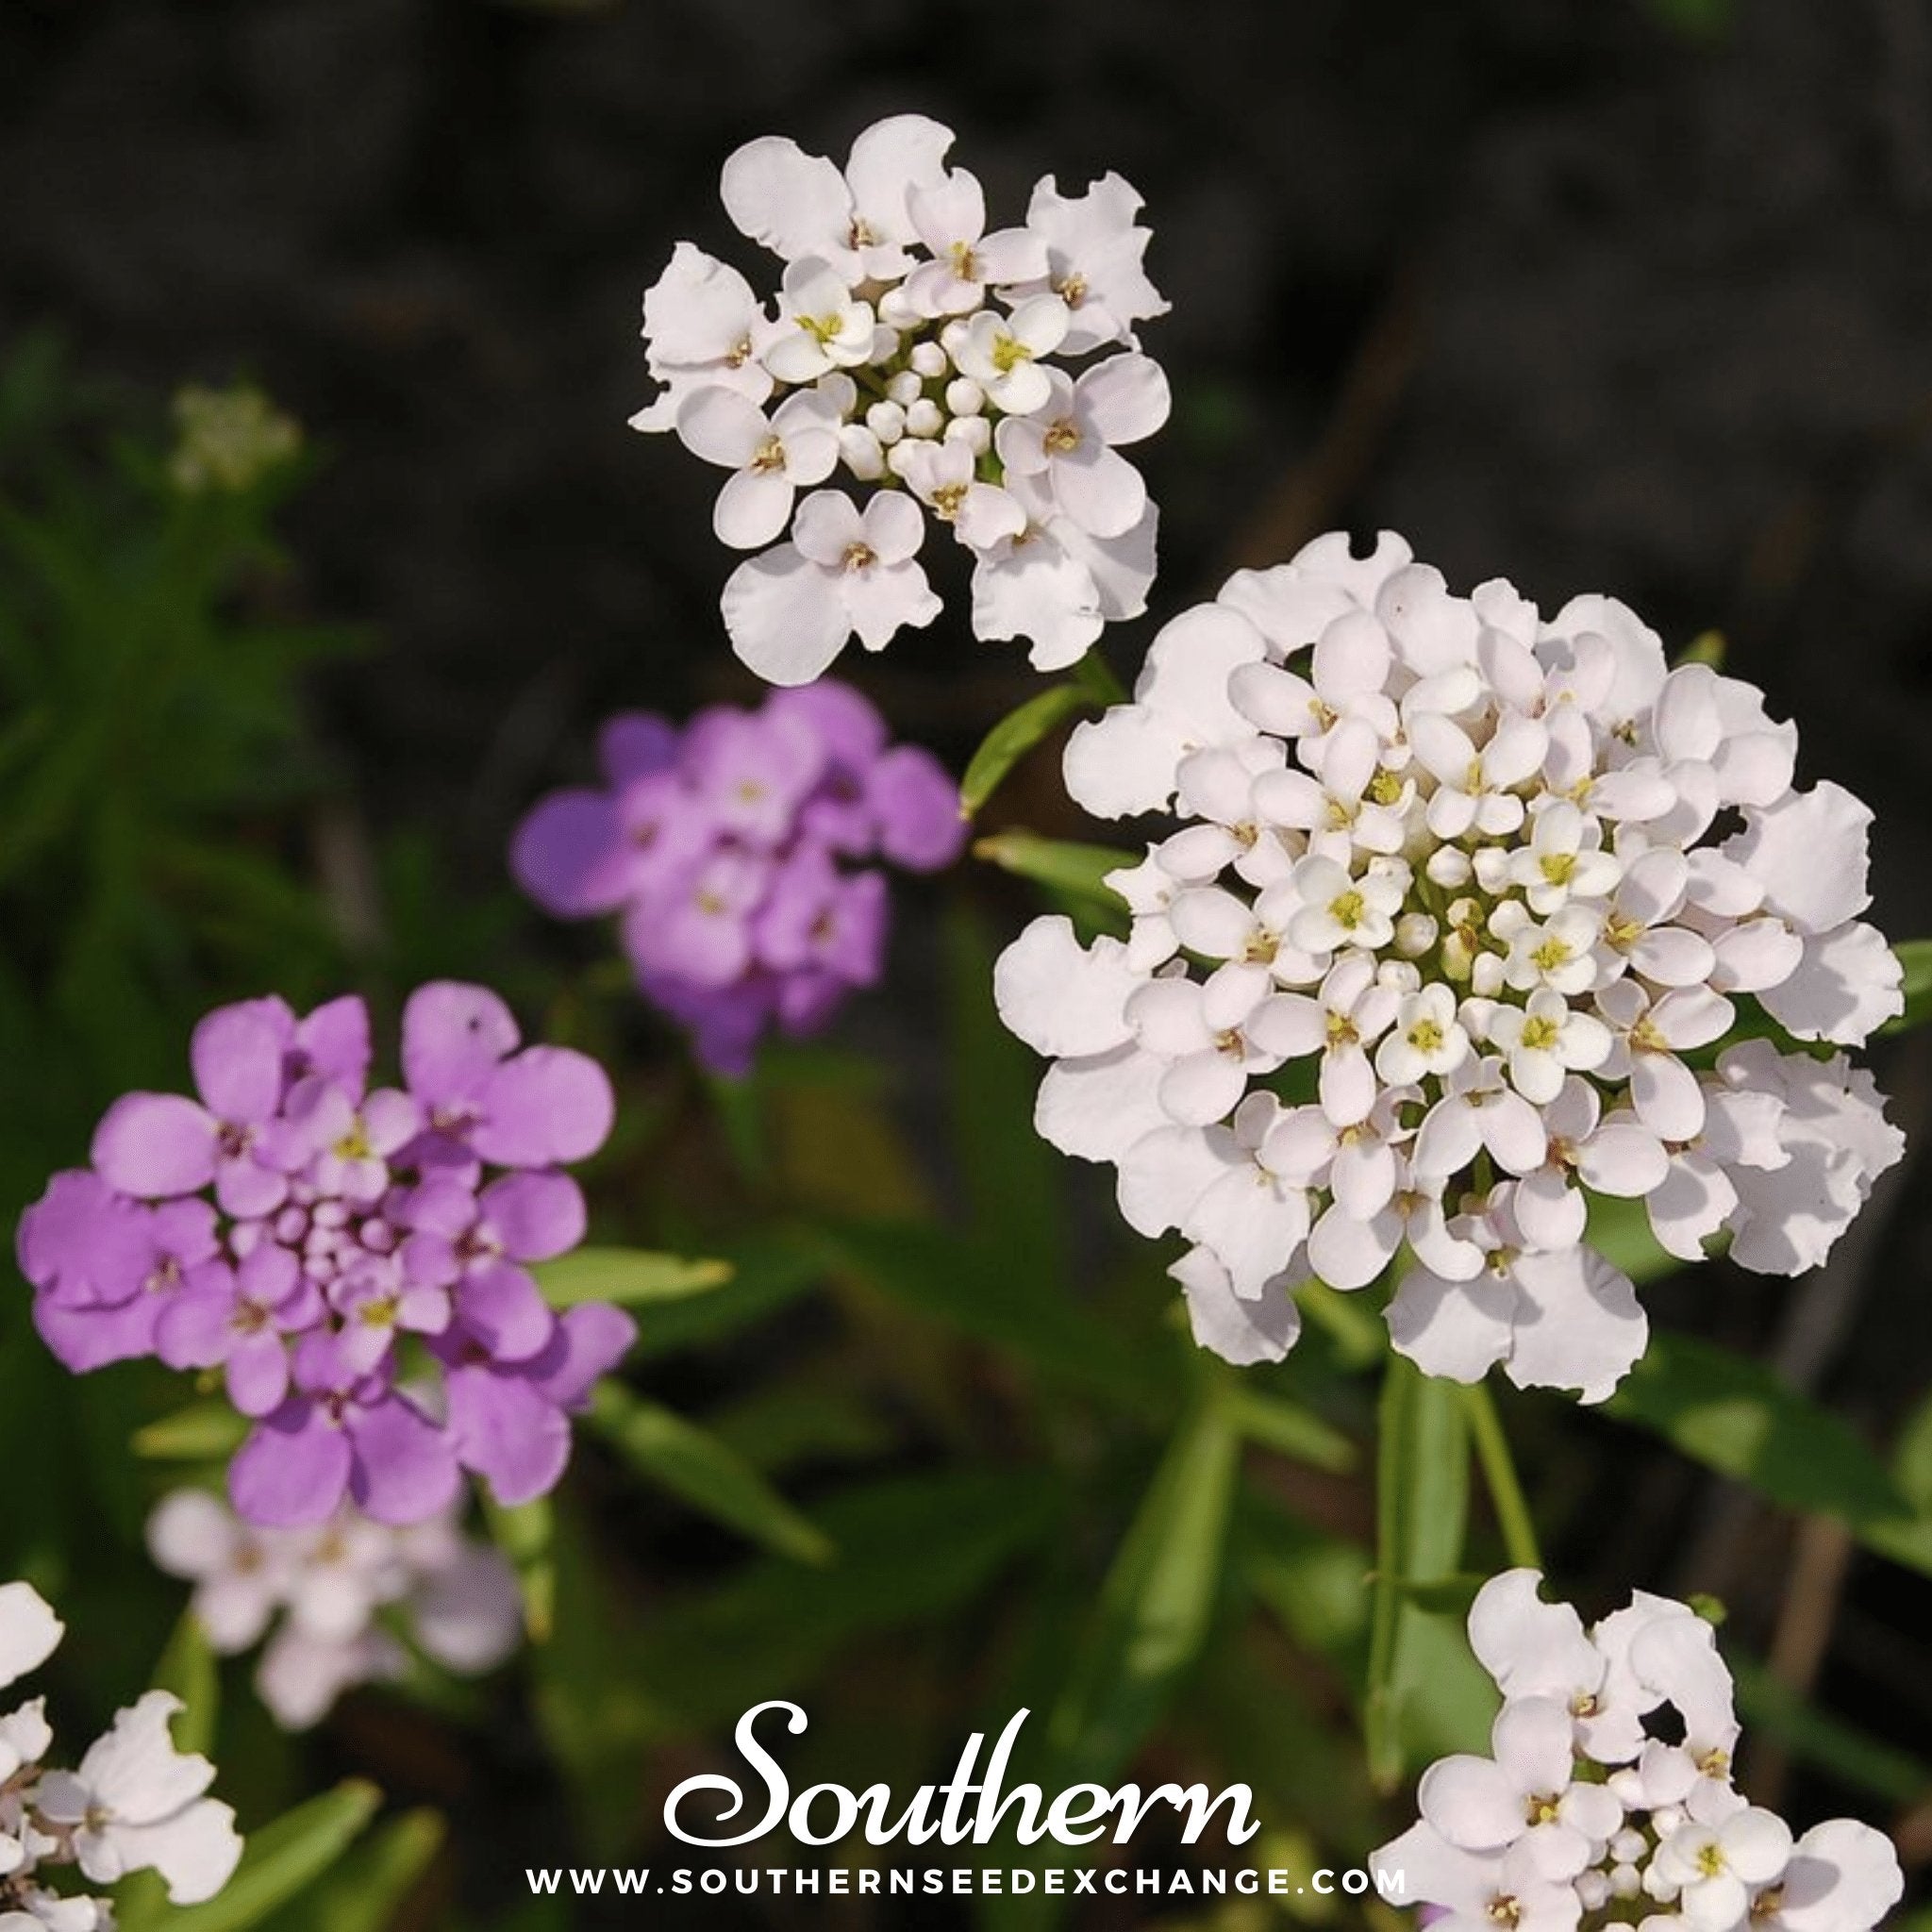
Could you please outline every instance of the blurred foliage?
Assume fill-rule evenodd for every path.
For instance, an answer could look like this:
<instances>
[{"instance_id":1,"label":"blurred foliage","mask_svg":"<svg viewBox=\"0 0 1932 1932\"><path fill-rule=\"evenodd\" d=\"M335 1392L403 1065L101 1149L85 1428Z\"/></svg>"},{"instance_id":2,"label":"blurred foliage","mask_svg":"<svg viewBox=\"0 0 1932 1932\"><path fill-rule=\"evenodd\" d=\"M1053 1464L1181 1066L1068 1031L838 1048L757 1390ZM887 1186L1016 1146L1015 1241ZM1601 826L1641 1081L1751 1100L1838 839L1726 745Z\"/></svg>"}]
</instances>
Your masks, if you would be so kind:
<instances>
[{"instance_id":1,"label":"blurred foliage","mask_svg":"<svg viewBox=\"0 0 1932 1932\"><path fill-rule=\"evenodd\" d=\"M619 1083L619 1130L590 1174L593 1244L544 1272L556 1303L610 1294L638 1313L639 1350L587 1417L574 1474L556 1498L488 1518L523 1584L531 1645L489 1684L418 1677L348 1699L311 1740L277 1733L236 1664L217 1667L140 1544L144 1508L167 1486L213 1477L235 1441L233 1414L149 1363L68 1378L32 1337L18 1292L0 1333L0 1455L17 1481L0 1573L32 1576L69 1619L55 1704L98 1718L158 1674L185 1697L182 1741L208 1745L252 1839L242 1876L221 1901L183 1913L131 1887L126 1926L351 1932L427 1925L550 1932L571 1910L524 1894L523 1867L662 1857L661 1797L692 1765L724 1767L731 1724L759 1699L794 1698L812 1720L789 1759L792 1779L916 1786L947 1769L967 1734L1032 1712L1008 1780L1250 1783L1265 1837L1209 1861L1351 1866L1404 1819L1407 1782L1429 1757L1484 1744L1494 1697L1460 1630L1472 1590L1521 1543L1507 1442L1488 1409L1388 1357L1377 1291L1307 1293L1307 1335L1285 1364L1237 1374L1194 1350L1160 1259L1029 1126L1039 1065L993 1014L987 871L905 905L936 941L944 994L918 1026L938 1043L915 1077L826 1044L773 1050L743 1084L707 1082L670 1058L607 968L559 969L507 887L453 905L435 832L412 828L376 841L377 918L351 917L321 886L313 816L354 796L307 724L302 674L367 642L312 619L274 527L313 459L273 404L251 389L187 394L174 418L76 381L43 339L0 367L0 1190L14 1213L124 1087L181 1082L191 1025L217 999L275 989L300 1005L351 986L383 1000L431 971L490 979L545 1034L599 1054ZM1711 1344L1665 1335L1607 1413L1786 1508L1840 1517L1872 1550L1932 1574L1932 1407L1887 1462L1841 1419ZM1756 1722L1802 1759L1894 1802L1926 1793L1920 1763L1812 1707L1760 1670L1743 1679ZM976 849L1093 931L1124 921L1102 874L1134 856L1005 828ZM971 787L974 805L1109 687L1096 662L989 736ZM1359 1922L1381 1908L1304 1895L1171 1916L1176 1926ZM1510 1395L1507 1419L1560 1472L1576 1421L1572 1404ZM1592 1230L1620 1264L1647 1279L1670 1269L1634 1204ZM1066 1905L1038 1895L976 1902L991 1928L1049 1924ZM1553 1483L1552 1543L1569 1527Z\"/></svg>"}]
</instances>

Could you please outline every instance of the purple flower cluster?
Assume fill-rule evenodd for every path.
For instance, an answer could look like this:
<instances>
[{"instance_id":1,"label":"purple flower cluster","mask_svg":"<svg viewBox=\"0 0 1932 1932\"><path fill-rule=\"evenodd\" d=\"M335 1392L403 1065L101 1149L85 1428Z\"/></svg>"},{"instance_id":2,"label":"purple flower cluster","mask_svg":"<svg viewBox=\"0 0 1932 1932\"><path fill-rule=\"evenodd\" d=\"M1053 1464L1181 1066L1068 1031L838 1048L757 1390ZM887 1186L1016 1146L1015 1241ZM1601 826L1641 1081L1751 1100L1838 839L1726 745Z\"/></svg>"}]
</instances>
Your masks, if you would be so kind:
<instances>
[{"instance_id":1,"label":"purple flower cluster","mask_svg":"<svg viewBox=\"0 0 1932 1932\"><path fill-rule=\"evenodd\" d=\"M608 721L599 739L608 789L561 791L541 801L516 831L510 859L519 884L550 912L572 918L624 910L624 942L643 994L691 1030L698 1056L718 1073L742 1074L768 1025L802 1036L824 1026L848 991L880 977L890 910L886 877L866 863L879 858L918 872L941 869L958 857L965 836L957 788L930 755L914 746L889 747L883 720L857 691L824 680L773 693L756 712L718 706L699 713L683 731L658 717L627 713Z\"/></svg>"},{"instance_id":2,"label":"purple flower cluster","mask_svg":"<svg viewBox=\"0 0 1932 1932\"><path fill-rule=\"evenodd\" d=\"M479 987L438 981L412 994L402 1023L403 1087L369 1087L370 1021L359 998L337 999L301 1019L274 996L218 1008L197 1025L190 1054L198 1098L136 1091L115 1102L96 1128L90 1168L58 1174L19 1225L20 1266L36 1290L35 1323L50 1348L75 1373L150 1354L176 1369L224 1369L228 1398L254 1425L227 1473L234 1506L250 1523L275 1527L323 1522L347 1498L381 1523L412 1524L448 1508L471 1470L507 1505L539 1496L558 1481L571 1450L570 1413L635 1338L629 1316L599 1304L553 1312L525 1265L561 1255L581 1240L587 1216L579 1189L558 1167L594 1153L610 1131L614 1097L602 1068L574 1050L521 1045L517 1023L500 998Z\"/></svg>"}]
</instances>

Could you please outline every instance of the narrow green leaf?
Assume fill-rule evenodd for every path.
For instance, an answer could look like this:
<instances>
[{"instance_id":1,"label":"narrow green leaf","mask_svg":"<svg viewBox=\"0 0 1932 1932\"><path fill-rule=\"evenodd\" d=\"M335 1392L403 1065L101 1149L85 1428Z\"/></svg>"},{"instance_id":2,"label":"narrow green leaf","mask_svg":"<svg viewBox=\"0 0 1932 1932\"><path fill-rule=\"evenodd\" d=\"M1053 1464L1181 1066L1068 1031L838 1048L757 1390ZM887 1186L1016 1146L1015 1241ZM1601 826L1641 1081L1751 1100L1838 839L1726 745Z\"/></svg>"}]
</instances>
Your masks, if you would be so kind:
<instances>
[{"instance_id":1,"label":"narrow green leaf","mask_svg":"<svg viewBox=\"0 0 1932 1932\"><path fill-rule=\"evenodd\" d=\"M366 1781L349 1780L291 1810L247 1838L240 1866L223 1891L207 1903L180 1908L158 1903L158 1892L142 1892L139 1907L131 1914L125 1904L120 1916L121 1932L245 1932L321 1877L364 1830L380 1802L381 1792Z\"/></svg>"},{"instance_id":2,"label":"narrow green leaf","mask_svg":"<svg viewBox=\"0 0 1932 1932\"><path fill-rule=\"evenodd\" d=\"M1900 942L1892 948L1904 968L1903 989L1906 1008L1902 1015L1885 1024L1879 1031L1887 1035L1907 1031L1932 1021L1932 938Z\"/></svg>"},{"instance_id":3,"label":"narrow green leaf","mask_svg":"<svg viewBox=\"0 0 1932 1932\"><path fill-rule=\"evenodd\" d=\"M137 1455L149 1460L224 1460L239 1447L248 1432L249 1423L225 1401L211 1400L194 1403L136 1431L131 1443Z\"/></svg>"},{"instance_id":4,"label":"narrow green leaf","mask_svg":"<svg viewBox=\"0 0 1932 1932\"><path fill-rule=\"evenodd\" d=\"M824 1272L823 1257L816 1244L781 1232L762 1234L731 1245L725 1259L733 1272L727 1284L703 1293L653 1305L633 1351L634 1358L646 1358L714 1342L753 1324L820 1285Z\"/></svg>"},{"instance_id":5,"label":"narrow green leaf","mask_svg":"<svg viewBox=\"0 0 1932 1932\"><path fill-rule=\"evenodd\" d=\"M641 1250L587 1246L531 1269L547 1302L559 1310L593 1301L633 1306L677 1301L721 1288L732 1280L734 1269L727 1260L691 1259Z\"/></svg>"},{"instance_id":6,"label":"narrow green leaf","mask_svg":"<svg viewBox=\"0 0 1932 1932\"><path fill-rule=\"evenodd\" d=\"M1914 1411L1901 1430L1893 1457L1893 1474L1898 1489L1916 1511L1924 1515L1932 1515L1932 1398L1928 1398Z\"/></svg>"},{"instance_id":7,"label":"narrow green leaf","mask_svg":"<svg viewBox=\"0 0 1932 1932\"><path fill-rule=\"evenodd\" d=\"M1458 1386L1425 1376L1404 1357L1391 1356L1384 1382L1379 1419L1376 1573L1373 1586L1365 1726L1371 1776L1379 1789L1391 1790L1401 1782L1419 1719L1412 1706L1431 1686L1431 1663L1448 1636L1460 1647L1460 1634L1447 1619L1415 1601L1418 1589L1453 1579L1460 1570L1468 1510L1470 1449L1466 1407Z\"/></svg>"},{"instance_id":8,"label":"narrow green leaf","mask_svg":"<svg viewBox=\"0 0 1932 1932\"><path fill-rule=\"evenodd\" d=\"M303 1914L305 1932L390 1932L442 1846L448 1831L443 1817L431 1808L409 1811L381 1827L357 1853L352 1863L335 1874L308 1903Z\"/></svg>"},{"instance_id":9,"label":"narrow green leaf","mask_svg":"<svg viewBox=\"0 0 1932 1932\"><path fill-rule=\"evenodd\" d=\"M1225 1384L1217 1376L1206 1381L1167 1449L1105 1582L1094 1622L1048 1724L1048 1741L1066 1781L1106 1782L1124 1764L1156 1722L1206 1641L1222 1581L1241 1443Z\"/></svg>"},{"instance_id":10,"label":"narrow green leaf","mask_svg":"<svg viewBox=\"0 0 1932 1932\"><path fill-rule=\"evenodd\" d=\"M1693 1460L1751 1486L1786 1508L1835 1517L1859 1532L1910 1516L1906 1500L1879 1459L1846 1423L1791 1389L1767 1368L1694 1337L1654 1333L1647 1352L1605 1407L1609 1414L1655 1431Z\"/></svg>"},{"instance_id":11,"label":"narrow green leaf","mask_svg":"<svg viewBox=\"0 0 1932 1932\"><path fill-rule=\"evenodd\" d=\"M1105 874L1139 863L1136 855L1116 848L1047 839L1025 829L1014 828L979 840L974 845L974 856L1016 875L1026 877L1072 898L1119 915L1125 910L1118 895L1105 882Z\"/></svg>"},{"instance_id":12,"label":"narrow green leaf","mask_svg":"<svg viewBox=\"0 0 1932 1932\"><path fill-rule=\"evenodd\" d=\"M525 1629L534 1643L547 1643L554 1626L556 1606L555 1510L547 1494L513 1507L500 1505L486 1493L484 1500L485 1516L492 1538L516 1574L522 1596Z\"/></svg>"},{"instance_id":13,"label":"narrow green leaf","mask_svg":"<svg viewBox=\"0 0 1932 1932\"><path fill-rule=\"evenodd\" d=\"M835 1553L827 1538L786 1501L751 1464L712 1436L670 1409L642 1399L607 1379L593 1396L591 1413L595 1427L632 1466L696 1508L781 1556L811 1565L827 1563Z\"/></svg>"},{"instance_id":14,"label":"narrow green leaf","mask_svg":"<svg viewBox=\"0 0 1932 1932\"><path fill-rule=\"evenodd\" d=\"M200 1623L192 1608L182 1612L151 1677L155 1688L174 1693L185 1707L172 1719L171 1731L177 1749L186 1754L210 1755L213 1746L219 1713L220 1689L218 1663Z\"/></svg>"},{"instance_id":15,"label":"narrow green leaf","mask_svg":"<svg viewBox=\"0 0 1932 1932\"><path fill-rule=\"evenodd\" d=\"M1016 763L1070 717L1088 708L1092 699L1077 683L1068 682L1048 687L1005 716L987 733L968 766L960 787L962 817L970 819L979 811Z\"/></svg>"},{"instance_id":16,"label":"narrow green leaf","mask_svg":"<svg viewBox=\"0 0 1932 1932\"><path fill-rule=\"evenodd\" d=\"M1351 1440L1302 1405L1242 1387L1231 1398L1236 1425L1250 1441L1294 1460L1337 1474L1352 1472L1359 1458L1357 1446Z\"/></svg>"}]
</instances>

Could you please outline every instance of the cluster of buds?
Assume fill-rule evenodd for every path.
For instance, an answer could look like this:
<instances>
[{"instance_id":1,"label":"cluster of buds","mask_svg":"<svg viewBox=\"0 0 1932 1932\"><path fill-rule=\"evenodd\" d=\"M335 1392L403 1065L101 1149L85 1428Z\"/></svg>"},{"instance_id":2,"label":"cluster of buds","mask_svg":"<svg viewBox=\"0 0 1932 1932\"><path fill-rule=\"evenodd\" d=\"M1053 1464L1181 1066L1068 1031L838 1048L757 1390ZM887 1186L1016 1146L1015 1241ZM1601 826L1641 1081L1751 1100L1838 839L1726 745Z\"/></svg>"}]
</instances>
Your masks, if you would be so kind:
<instances>
[{"instance_id":1,"label":"cluster of buds","mask_svg":"<svg viewBox=\"0 0 1932 1932\"><path fill-rule=\"evenodd\" d=\"M776 299L761 298L740 273L686 242L643 300L649 371L663 388L633 425L675 434L695 455L731 472L716 502L715 531L728 546L758 551L728 580L722 607L735 650L759 675L787 686L815 679L857 633L866 649L882 649L902 627L927 625L942 608L918 560L929 516L948 526L973 558L973 627L983 640L1028 639L1039 669L1077 661L1109 621L1140 614L1153 575L1157 514L1139 472L1118 451L1158 429L1170 408L1165 375L1137 346L1133 325L1166 310L1141 266L1148 232L1135 224L1141 198L1113 174L1069 197L1048 177L1038 183L1023 225L988 231L984 190L972 173L945 166L952 131L921 115L882 120L857 138L845 169L775 136L750 142L725 162L721 192L734 225L786 263ZM1119 349L1074 374L1053 359ZM858 492L819 488L838 473Z\"/></svg>"},{"instance_id":2,"label":"cluster of buds","mask_svg":"<svg viewBox=\"0 0 1932 1932\"><path fill-rule=\"evenodd\" d=\"M1894 1848L1882 1834L1851 1819L1829 1820L1796 1837L1783 1819L1740 1794L1731 1776L1740 1734L1730 1677L1708 1624L1685 1604L1643 1593L1588 1631L1572 1607L1542 1602L1537 1572L1518 1569L1490 1580L1477 1594L1468 1624L1472 1645L1504 1696L1489 1757L1464 1754L1439 1760L1420 1781L1418 1824L1371 1857L1376 1873L1434 1913L1438 1932L1591 1932L1614 1924L1668 1932L1869 1932L1900 1899L1904 1882Z\"/></svg>"}]
</instances>

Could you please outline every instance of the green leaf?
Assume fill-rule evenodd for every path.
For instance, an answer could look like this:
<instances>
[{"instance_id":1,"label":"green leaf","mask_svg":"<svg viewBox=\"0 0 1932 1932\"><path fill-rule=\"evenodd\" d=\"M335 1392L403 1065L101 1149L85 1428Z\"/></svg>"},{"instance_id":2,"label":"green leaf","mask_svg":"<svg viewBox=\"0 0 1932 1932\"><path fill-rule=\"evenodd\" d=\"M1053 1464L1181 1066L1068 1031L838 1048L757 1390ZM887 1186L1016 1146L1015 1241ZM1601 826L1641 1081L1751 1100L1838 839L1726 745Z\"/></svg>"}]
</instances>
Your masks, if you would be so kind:
<instances>
[{"instance_id":1,"label":"green leaf","mask_svg":"<svg viewBox=\"0 0 1932 1932\"><path fill-rule=\"evenodd\" d=\"M1932 1398L1928 1398L1914 1411L1901 1430L1893 1458L1893 1474L1899 1489L1916 1512L1932 1516Z\"/></svg>"},{"instance_id":2,"label":"green leaf","mask_svg":"<svg viewBox=\"0 0 1932 1932\"><path fill-rule=\"evenodd\" d=\"M318 1894L304 1917L304 1932L386 1932L397 1920L442 1846L448 1832L443 1817L431 1808L410 1810L383 1826L358 1851L352 1865L337 1874Z\"/></svg>"},{"instance_id":3,"label":"green leaf","mask_svg":"<svg viewBox=\"0 0 1932 1932\"><path fill-rule=\"evenodd\" d=\"M512 1507L500 1505L485 1492L484 1514L492 1538L517 1575L523 1605L525 1628L533 1643L547 1643L553 1631L556 1607L556 1569L553 1551L556 1528L554 1505L547 1494Z\"/></svg>"},{"instance_id":4,"label":"green leaf","mask_svg":"<svg viewBox=\"0 0 1932 1932\"><path fill-rule=\"evenodd\" d=\"M201 1905L176 1908L158 1903L158 1891L143 1891L132 1911L125 1898L119 1923L125 1932L246 1932L325 1874L366 1827L381 1800L379 1790L363 1780L349 1780L298 1807L247 1837L240 1866L222 1893Z\"/></svg>"},{"instance_id":5,"label":"green leaf","mask_svg":"<svg viewBox=\"0 0 1932 1932\"><path fill-rule=\"evenodd\" d=\"M531 1268L547 1303L559 1310L593 1301L633 1306L678 1301L716 1290L732 1281L734 1270L729 1262L716 1259L696 1260L641 1250L588 1246Z\"/></svg>"},{"instance_id":6,"label":"green leaf","mask_svg":"<svg viewBox=\"0 0 1932 1932\"><path fill-rule=\"evenodd\" d=\"M825 1564L835 1553L827 1537L789 1504L751 1464L712 1436L668 1408L643 1399L607 1379L593 1396L590 1417L597 1430L632 1466L696 1508L778 1555L809 1564Z\"/></svg>"},{"instance_id":7,"label":"green leaf","mask_svg":"<svg viewBox=\"0 0 1932 1932\"><path fill-rule=\"evenodd\" d=\"M1904 969L1903 986L1905 1009L1902 1015L1885 1024L1879 1031L1886 1035L1907 1031L1932 1021L1932 938L1899 942L1893 949Z\"/></svg>"},{"instance_id":8,"label":"green leaf","mask_svg":"<svg viewBox=\"0 0 1932 1932\"><path fill-rule=\"evenodd\" d=\"M1460 1570L1468 1511L1470 1450L1466 1407L1457 1385L1425 1376L1404 1357L1391 1357L1385 1377L1379 1415L1376 1574L1373 1586L1365 1727L1371 1775L1379 1790L1394 1790L1406 1772L1411 1741L1429 1720L1421 1706L1437 1691L1439 1660L1453 1650L1466 1654L1455 1621L1417 1601L1418 1591L1453 1580Z\"/></svg>"},{"instance_id":9,"label":"green leaf","mask_svg":"<svg viewBox=\"0 0 1932 1932\"><path fill-rule=\"evenodd\" d=\"M970 820L979 811L1016 763L1069 718L1089 707L1091 696L1076 683L1057 684L1036 694L995 724L983 740L970 762L960 787L961 816Z\"/></svg>"},{"instance_id":10,"label":"green leaf","mask_svg":"<svg viewBox=\"0 0 1932 1932\"><path fill-rule=\"evenodd\" d=\"M1354 1441L1302 1405L1241 1386L1231 1398L1235 1425L1250 1441L1294 1460L1336 1474L1349 1474L1357 1465L1359 1454Z\"/></svg>"},{"instance_id":11,"label":"green leaf","mask_svg":"<svg viewBox=\"0 0 1932 1932\"><path fill-rule=\"evenodd\" d=\"M1591 1194L1589 1199L1587 1241L1639 1286L1672 1274L1688 1265L1663 1249L1653 1234L1643 1201Z\"/></svg>"},{"instance_id":12,"label":"green leaf","mask_svg":"<svg viewBox=\"0 0 1932 1932\"><path fill-rule=\"evenodd\" d=\"M1682 1335L1654 1333L1648 1350L1606 1406L1606 1412L1657 1433L1689 1457L1757 1490L1784 1508L1835 1517L1860 1533L1910 1516L1906 1500L1876 1456L1847 1424L1791 1389L1768 1369L1707 1342Z\"/></svg>"},{"instance_id":13,"label":"green leaf","mask_svg":"<svg viewBox=\"0 0 1932 1932\"><path fill-rule=\"evenodd\" d=\"M729 1722L753 1703L811 1684L839 1653L876 1654L876 1632L930 1624L990 1588L1024 1551L1064 1543L1068 1526L1068 1499L1052 1471L1036 1463L1001 1469L955 1465L934 1474L892 1477L846 1491L825 1502L823 1518L838 1550L838 1561L818 1570L766 1558L702 1598L671 1605L654 1618L625 1689L645 1693L661 1707L658 1724L685 1735Z\"/></svg>"},{"instance_id":14,"label":"green leaf","mask_svg":"<svg viewBox=\"0 0 1932 1932\"><path fill-rule=\"evenodd\" d=\"M212 1751L219 1713L220 1689L218 1663L200 1623L191 1608L182 1613L154 1670L153 1687L174 1693L185 1707L173 1718L170 1728L176 1747L185 1754L208 1756Z\"/></svg>"},{"instance_id":15,"label":"green leaf","mask_svg":"<svg viewBox=\"0 0 1932 1932\"><path fill-rule=\"evenodd\" d=\"M1064 1782L1106 1782L1125 1763L1156 1722L1206 1641L1223 1578L1239 1462L1240 1436L1223 1378L1208 1378L1174 1434L1105 1581L1095 1618L1048 1725L1048 1741Z\"/></svg>"},{"instance_id":16,"label":"green leaf","mask_svg":"<svg viewBox=\"0 0 1932 1932\"><path fill-rule=\"evenodd\" d=\"M816 1244L782 1231L761 1234L731 1245L725 1258L732 1272L727 1284L703 1293L655 1304L631 1353L639 1360L711 1343L751 1325L820 1285L824 1274L824 1257Z\"/></svg>"},{"instance_id":17,"label":"green leaf","mask_svg":"<svg viewBox=\"0 0 1932 1932\"><path fill-rule=\"evenodd\" d=\"M979 840L973 846L974 856L1014 874L1033 880L1076 901L1102 908L1117 917L1124 913L1124 901L1104 880L1108 873L1138 864L1137 855L1115 848L1079 842L1050 840L1025 829L1014 828Z\"/></svg>"},{"instance_id":18,"label":"green leaf","mask_svg":"<svg viewBox=\"0 0 1932 1932\"><path fill-rule=\"evenodd\" d=\"M233 1453L246 1437L250 1424L225 1401L210 1400L192 1404L138 1430L131 1440L136 1454L144 1458L159 1460L223 1460Z\"/></svg>"},{"instance_id":19,"label":"green leaf","mask_svg":"<svg viewBox=\"0 0 1932 1932\"><path fill-rule=\"evenodd\" d=\"M1146 1336L1098 1320L1063 1292L1041 1293L1035 1274L1007 1265L1005 1256L945 1228L914 1224L841 1224L824 1230L827 1257L872 1287L928 1318L935 1317L1018 1357L1059 1382L1142 1406L1171 1400L1166 1347L1153 1353L1144 1346Z\"/></svg>"}]
</instances>

